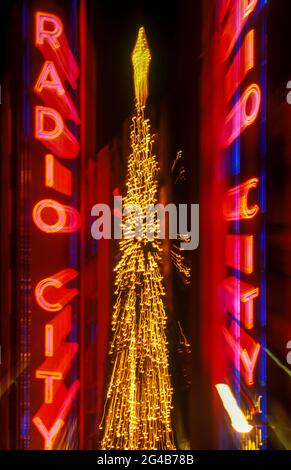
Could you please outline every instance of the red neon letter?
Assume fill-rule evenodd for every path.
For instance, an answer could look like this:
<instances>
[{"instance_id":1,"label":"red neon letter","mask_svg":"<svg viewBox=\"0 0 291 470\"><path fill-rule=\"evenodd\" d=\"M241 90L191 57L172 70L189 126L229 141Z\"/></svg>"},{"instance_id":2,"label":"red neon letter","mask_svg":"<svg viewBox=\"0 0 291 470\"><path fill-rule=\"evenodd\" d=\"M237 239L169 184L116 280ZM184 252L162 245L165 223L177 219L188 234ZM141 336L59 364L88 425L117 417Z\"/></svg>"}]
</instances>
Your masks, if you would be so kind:
<instances>
[{"instance_id":1,"label":"red neon letter","mask_svg":"<svg viewBox=\"0 0 291 470\"><path fill-rule=\"evenodd\" d=\"M63 31L63 25L60 19L56 16L52 14L36 12L36 45L42 45L46 40L51 47L56 49L60 47L60 43L58 39L61 35Z\"/></svg>"},{"instance_id":2,"label":"red neon letter","mask_svg":"<svg viewBox=\"0 0 291 470\"><path fill-rule=\"evenodd\" d=\"M73 102L63 85L53 61L45 61L35 86L34 89L35 93L38 94L45 104L54 108L58 109L62 116L67 119L73 119L78 125L80 122L79 117Z\"/></svg>"},{"instance_id":3,"label":"red neon letter","mask_svg":"<svg viewBox=\"0 0 291 470\"><path fill-rule=\"evenodd\" d=\"M61 204L54 200L49 199L45 199L40 201L34 206L32 215L35 224L38 228L44 232L48 233L52 233L73 232L77 231L80 225L80 219L78 211L74 208L67 206Z\"/></svg>"},{"instance_id":4,"label":"red neon letter","mask_svg":"<svg viewBox=\"0 0 291 470\"><path fill-rule=\"evenodd\" d=\"M57 191L70 196L72 195L72 175L71 171L61 164L57 160L54 156L50 154L46 154L45 159L45 185L54 189Z\"/></svg>"},{"instance_id":5,"label":"red neon letter","mask_svg":"<svg viewBox=\"0 0 291 470\"><path fill-rule=\"evenodd\" d=\"M41 308L47 311L52 312L60 311L68 302L78 294L78 289L69 289L63 286L78 276L78 272L73 269L67 268L49 277L42 280L36 285L35 290L35 297L38 304Z\"/></svg>"},{"instance_id":6,"label":"red neon letter","mask_svg":"<svg viewBox=\"0 0 291 470\"><path fill-rule=\"evenodd\" d=\"M225 198L223 208L224 215L226 220L228 221L244 219L248 219L252 218L256 216L259 210L259 206L257 204L249 206L248 201L249 190L257 188L259 181L260 180L256 178L252 178L244 183L234 187L227 192Z\"/></svg>"},{"instance_id":7,"label":"red neon letter","mask_svg":"<svg viewBox=\"0 0 291 470\"><path fill-rule=\"evenodd\" d=\"M233 359L236 364L236 356L239 356L241 361L242 366L241 372L247 385L252 385L254 382L254 372L257 362L259 354L261 348L260 344L255 342L250 335L248 335L241 327L239 330L239 337L235 333L237 328L236 327L235 322L231 322L230 330L224 329L224 334L227 341L233 353L236 355Z\"/></svg>"},{"instance_id":8,"label":"red neon letter","mask_svg":"<svg viewBox=\"0 0 291 470\"><path fill-rule=\"evenodd\" d=\"M44 12L37 12L36 15L35 40L35 44L40 50L45 58L45 59L50 60L55 62L62 78L67 79L73 88L76 88L76 83L79 73L78 68L68 44L68 42L64 33L62 21L56 16L52 14Z\"/></svg>"},{"instance_id":9,"label":"red neon letter","mask_svg":"<svg viewBox=\"0 0 291 470\"><path fill-rule=\"evenodd\" d=\"M75 137L65 125L61 116L57 111L52 108L39 106L35 106L35 138L39 140L48 148L62 158L66 158L71 159L76 157L79 152L79 144Z\"/></svg>"},{"instance_id":10,"label":"red neon letter","mask_svg":"<svg viewBox=\"0 0 291 470\"><path fill-rule=\"evenodd\" d=\"M226 235L226 259L225 261L226 265L243 272L250 275L253 271L253 235Z\"/></svg>"},{"instance_id":11,"label":"red neon letter","mask_svg":"<svg viewBox=\"0 0 291 470\"><path fill-rule=\"evenodd\" d=\"M251 84L245 91L242 96L234 106L225 120L224 131L223 144L225 148L232 144L233 141L248 127L255 121L258 115L260 107L261 101L261 92L259 86L256 84Z\"/></svg>"},{"instance_id":12,"label":"red neon letter","mask_svg":"<svg viewBox=\"0 0 291 470\"><path fill-rule=\"evenodd\" d=\"M64 425L66 417L70 409L75 398L80 385L79 381L75 381L71 386L69 390L61 383L57 394L57 396L54 404L43 404L41 406L32 420L38 430L45 440L44 444L44 448L48 450L52 449L56 437L62 426ZM51 430L48 430L49 426Z\"/></svg>"},{"instance_id":13,"label":"red neon letter","mask_svg":"<svg viewBox=\"0 0 291 470\"><path fill-rule=\"evenodd\" d=\"M52 90L60 96L65 94L65 90L62 84L61 80L55 67L53 62L49 61L45 61L37 81L34 89L35 93L41 95L43 88L46 88Z\"/></svg>"},{"instance_id":14,"label":"red neon letter","mask_svg":"<svg viewBox=\"0 0 291 470\"><path fill-rule=\"evenodd\" d=\"M40 201L34 206L33 213L33 218L34 222L39 229L45 232L50 233L55 233L60 231L64 228L66 221L66 213L64 208L62 204L60 204L56 201L46 199ZM42 215L44 209L49 209L53 210L57 217L57 219L53 224L51 221L51 218L49 222L44 222Z\"/></svg>"},{"instance_id":15,"label":"red neon letter","mask_svg":"<svg viewBox=\"0 0 291 470\"><path fill-rule=\"evenodd\" d=\"M61 419L57 419L49 431L47 429L40 418L36 416L32 420L36 427L39 431L43 437L45 441L45 444L44 449L47 450L51 450L53 445L54 441L63 425L64 425L64 421Z\"/></svg>"},{"instance_id":16,"label":"red neon letter","mask_svg":"<svg viewBox=\"0 0 291 470\"><path fill-rule=\"evenodd\" d=\"M254 324L254 307L253 300L259 296L259 289L235 277L231 277L224 280L225 300L225 308L232 314L248 329L252 329ZM244 307L243 314L243 318L241 315L241 303Z\"/></svg>"},{"instance_id":17,"label":"red neon letter","mask_svg":"<svg viewBox=\"0 0 291 470\"><path fill-rule=\"evenodd\" d=\"M36 119L35 124L36 122L35 135L36 139L43 140L52 140L57 138L63 132L64 128L64 123L61 115L52 108L37 106L35 107L36 114ZM46 121L46 127L44 124Z\"/></svg>"},{"instance_id":18,"label":"red neon letter","mask_svg":"<svg viewBox=\"0 0 291 470\"><path fill-rule=\"evenodd\" d=\"M45 325L45 357L53 357L55 353L57 353L58 349L71 330L71 306L67 305L56 315L50 323Z\"/></svg>"},{"instance_id":19,"label":"red neon letter","mask_svg":"<svg viewBox=\"0 0 291 470\"><path fill-rule=\"evenodd\" d=\"M45 356L48 357L53 357L54 351L54 328L52 324L46 324L45 327Z\"/></svg>"},{"instance_id":20,"label":"red neon letter","mask_svg":"<svg viewBox=\"0 0 291 470\"><path fill-rule=\"evenodd\" d=\"M56 380L62 380L63 377L61 372L54 371L50 371L36 370L35 378L44 379L44 403L52 403L53 401L53 381Z\"/></svg>"}]
</instances>

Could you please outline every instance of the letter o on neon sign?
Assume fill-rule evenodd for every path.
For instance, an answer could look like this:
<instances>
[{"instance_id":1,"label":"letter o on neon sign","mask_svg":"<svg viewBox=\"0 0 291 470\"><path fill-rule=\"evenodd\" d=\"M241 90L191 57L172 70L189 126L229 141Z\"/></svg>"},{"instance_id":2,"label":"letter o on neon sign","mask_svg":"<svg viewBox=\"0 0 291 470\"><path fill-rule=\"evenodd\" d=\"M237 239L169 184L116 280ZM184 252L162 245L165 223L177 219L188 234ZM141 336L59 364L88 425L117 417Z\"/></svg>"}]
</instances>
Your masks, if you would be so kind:
<instances>
[{"instance_id":1,"label":"letter o on neon sign","mask_svg":"<svg viewBox=\"0 0 291 470\"><path fill-rule=\"evenodd\" d=\"M33 219L37 227L41 230L47 233L53 233L61 231L65 226L67 217L66 215L66 211L63 205L62 205L56 201L49 199L43 199L37 203L34 207L33 212ZM57 221L52 224L46 223L43 219L42 214L44 209L53 209L57 215Z\"/></svg>"},{"instance_id":2,"label":"letter o on neon sign","mask_svg":"<svg viewBox=\"0 0 291 470\"><path fill-rule=\"evenodd\" d=\"M261 94L259 86L253 83L246 91L243 96L241 100L242 125L243 128L249 125L253 122L257 115L260 107L261 99ZM250 111L248 114L246 108L250 102Z\"/></svg>"}]
</instances>

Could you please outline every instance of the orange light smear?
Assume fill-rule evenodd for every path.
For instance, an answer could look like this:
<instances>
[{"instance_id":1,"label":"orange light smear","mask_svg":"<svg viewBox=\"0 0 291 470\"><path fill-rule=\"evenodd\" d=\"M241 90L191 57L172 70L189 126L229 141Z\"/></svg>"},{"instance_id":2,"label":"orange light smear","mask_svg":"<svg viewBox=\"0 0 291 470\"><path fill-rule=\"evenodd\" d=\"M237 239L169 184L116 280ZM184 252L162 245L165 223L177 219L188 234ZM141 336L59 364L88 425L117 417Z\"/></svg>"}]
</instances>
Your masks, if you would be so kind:
<instances>
[{"instance_id":1,"label":"orange light smear","mask_svg":"<svg viewBox=\"0 0 291 470\"><path fill-rule=\"evenodd\" d=\"M253 251L253 243L254 239L253 235L226 235L225 264L228 266L241 271L247 274L251 274L254 268Z\"/></svg>"},{"instance_id":2,"label":"orange light smear","mask_svg":"<svg viewBox=\"0 0 291 470\"><path fill-rule=\"evenodd\" d=\"M256 6L257 2L257 0L242 0L242 12L243 18L245 18L249 16L254 10Z\"/></svg>"},{"instance_id":3,"label":"orange light smear","mask_svg":"<svg viewBox=\"0 0 291 470\"><path fill-rule=\"evenodd\" d=\"M43 309L50 312L54 312L59 311L78 294L78 289L67 289L63 286L78 276L78 272L71 268L67 268L49 277L43 279L36 285L35 290L35 298L39 306ZM45 291L50 288L54 288L60 290L52 296L52 293L49 294ZM53 296L55 300L53 302Z\"/></svg>"},{"instance_id":4,"label":"orange light smear","mask_svg":"<svg viewBox=\"0 0 291 470\"><path fill-rule=\"evenodd\" d=\"M226 0L222 5L220 16L220 20L221 26L223 23L223 28L221 32L221 37L220 41L221 45L221 61L223 62L227 60L232 51L241 32L245 25L248 20L249 16L254 10L257 4L257 0Z\"/></svg>"},{"instance_id":5,"label":"orange light smear","mask_svg":"<svg viewBox=\"0 0 291 470\"><path fill-rule=\"evenodd\" d=\"M239 86L243 81L247 74L254 66L254 37L255 33L253 28L246 35L243 42L241 47L235 57L226 75L225 80L225 97L227 103L231 98Z\"/></svg>"},{"instance_id":6,"label":"orange light smear","mask_svg":"<svg viewBox=\"0 0 291 470\"><path fill-rule=\"evenodd\" d=\"M244 183L234 187L227 192L225 198L224 202L223 207L224 216L227 221L245 219L249 219L255 217L259 211L259 207L257 204L250 206L248 204L248 200L249 190L257 188L259 182L259 178L251 178Z\"/></svg>"},{"instance_id":7,"label":"orange light smear","mask_svg":"<svg viewBox=\"0 0 291 470\"><path fill-rule=\"evenodd\" d=\"M261 99L261 94L260 87L256 84L251 84L245 91L242 96L233 107L227 117L225 121L224 127L223 146L226 148L230 146L234 140L250 126L256 119L258 115L260 109ZM251 103L250 112L246 112L247 105L250 101Z\"/></svg>"}]
</instances>

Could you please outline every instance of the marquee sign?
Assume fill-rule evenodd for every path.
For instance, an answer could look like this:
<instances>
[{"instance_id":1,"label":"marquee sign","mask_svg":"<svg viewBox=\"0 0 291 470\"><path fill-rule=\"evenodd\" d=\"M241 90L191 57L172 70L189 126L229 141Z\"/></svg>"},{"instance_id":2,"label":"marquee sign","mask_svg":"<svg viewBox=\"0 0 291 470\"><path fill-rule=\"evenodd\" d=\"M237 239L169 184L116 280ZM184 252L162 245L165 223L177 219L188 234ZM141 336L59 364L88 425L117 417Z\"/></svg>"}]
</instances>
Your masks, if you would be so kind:
<instances>
[{"instance_id":1,"label":"marquee sign","mask_svg":"<svg viewBox=\"0 0 291 470\"><path fill-rule=\"evenodd\" d=\"M78 371L78 242L78 230L80 226L80 217L78 209L78 182L75 176L80 148L77 127L80 122L75 99L70 95L77 97L79 69L73 54L69 47L62 20L53 13L37 11L35 15L34 41L36 56L42 55L42 62L34 78L33 88L35 99L33 110L34 131L30 138L35 140L32 149L32 198L33 204L31 216L33 221L32 238L32 278L35 301L31 319L31 387L32 409L31 447L49 449L70 447L70 426L66 426L68 418L79 388Z\"/></svg>"},{"instance_id":2,"label":"marquee sign","mask_svg":"<svg viewBox=\"0 0 291 470\"><path fill-rule=\"evenodd\" d=\"M220 59L223 66L225 79L224 88L224 102L225 116L221 143L228 187L224 194L223 213L227 230L225 237L225 262L226 274L222 289L224 324L222 328L225 347L230 361L231 373L229 384L235 394L236 399L253 429L249 434L237 434L237 446L244 449L260 449L265 446L266 436L265 422L266 404L265 325L266 318L265 301L265 119L265 73L264 0L222 0L220 4L218 18L220 33Z\"/></svg>"}]
</instances>

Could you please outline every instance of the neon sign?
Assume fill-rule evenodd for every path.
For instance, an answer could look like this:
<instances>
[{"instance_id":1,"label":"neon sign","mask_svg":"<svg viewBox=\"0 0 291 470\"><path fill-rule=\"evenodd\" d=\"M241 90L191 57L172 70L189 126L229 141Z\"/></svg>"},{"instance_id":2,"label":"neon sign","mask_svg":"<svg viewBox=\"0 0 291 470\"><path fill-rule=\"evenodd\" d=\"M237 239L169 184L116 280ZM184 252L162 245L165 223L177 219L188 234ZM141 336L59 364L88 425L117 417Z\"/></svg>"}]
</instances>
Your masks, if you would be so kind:
<instances>
[{"instance_id":1,"label":"neon sign","mask_svg":"<svg viewBox=\"0 0 291 470\"><path fill-rule=\"evenodd\" d=\"M35 18L35 45L45 59L34 84L34 92L40 101L34 108L34 138L45 147L43 156L36 156L43 161L43 183L39 199L33 206L32 219L38 234L42 237L44 251L47 237L63 237L63 246L69 249L70 245L69 235L77 232L80 225L80 215L72 200L68 205L68 198L73 197L73 171L59 160L64 159L67 163L78 156L80 148L78 140L65 121L70 120L77 126L80 122L75 105L66 88L66 82L76 90L79 71L65 35L64 26L60 18L51 13L37 12ZM72 341L68 339L72 333L73 324L72 301L78 294L78 289L71 284L78 279L78 270L68 264L53 274L49 265L41 267L47 274L39 278L34 287L34 294L40 317L38 324L42 329L42 351L43 361L37 360L38 364L34 371L34 381L43 384L43 397L32 419L34 426L42 440L44 449L50 450L54 447L61 432L66 426L66 419L77 394L80 383L78 379L67 380L79 348L75 334ZM66 197L65 201L58 199Z\"/></svg>"},{"instance_id":2,"label":"neon sign","mask_svg":"<svg viewBox=\"0 0 291 470\"><path fill-rule=\"evenodd\" d=\"M232 373L230 381L240 402L242 396L247 395L252 407L247 406L245 417L252 419L256 416L257 424L248 436L240 437L238 446L244 449L256 447L261 449L265 444L265 415L260 407L262 403L265 410L265 362L264 358L265 292L265 244L263 219L265 186L263 158L252 151L253 140L245 135L250 127L257 142L264 141L264 128L261 123L264 119L264 85L253 77L261 77L264 64L264 53L260 49L259 33L254 26L257 17L264 3L258 0L223 0L220 5L219 18L221 31L220 56L226 76L224 92L225 119L223 124L221 146L223 150L223 156L228 163L228 177L231 182L224 195L223 214L227 228L225 239L225 254L224 258L227 274L222 285L224 321L222 328L226 350L230 359ZM237 412L231 389L227 386L223 393L217 388L224 405L228 412ZM260 147L264 153L264 146L256 144L256 153ZM245 148L250 148L250 154L246 153ZM242 138L245 147L241 147ZM230 409L227 402L231 402Z\"/></svg>"},{"instance_id":3,"label":"neon sign","mask_svg":"<svg viewBox=\"0 0 291 470\"><path fill-rule=\"evenodd\" d=\"M225 198L223 210L224 210L224 216L227 221L250 219L256 216L259 211L259 206L256 204L249 205L248 200L249 193L251 189L257 188L259 182L259 178L251 178L251 179L231 189L226 193Z\"/></svg>"}]
</instances>

